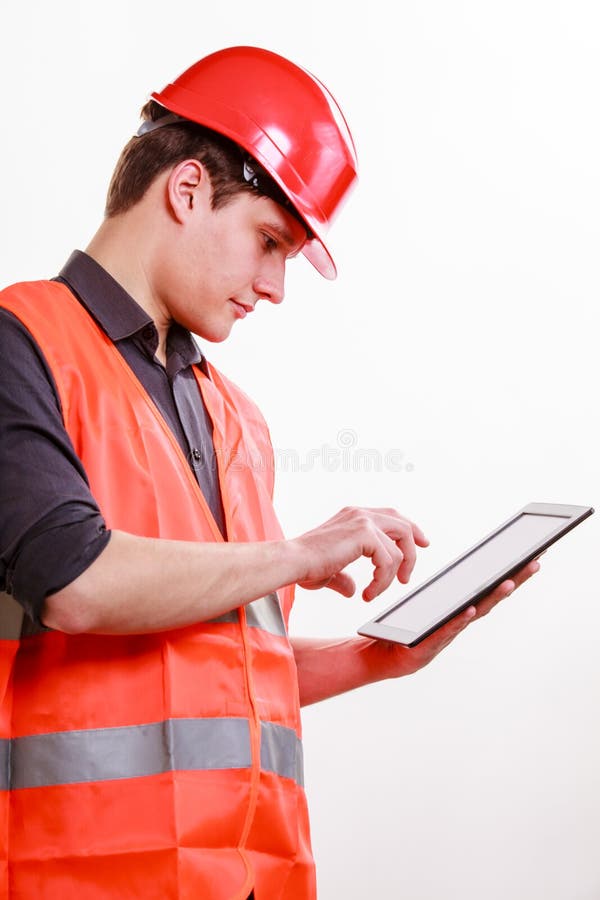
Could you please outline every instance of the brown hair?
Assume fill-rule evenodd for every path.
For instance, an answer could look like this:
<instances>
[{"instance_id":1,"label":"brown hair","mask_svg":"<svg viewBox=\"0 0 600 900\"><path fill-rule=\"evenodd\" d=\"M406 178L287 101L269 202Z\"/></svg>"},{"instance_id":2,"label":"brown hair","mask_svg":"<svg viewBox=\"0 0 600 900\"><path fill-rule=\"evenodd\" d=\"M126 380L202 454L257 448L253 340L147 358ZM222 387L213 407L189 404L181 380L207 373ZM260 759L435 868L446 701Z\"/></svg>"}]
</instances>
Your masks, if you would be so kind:
<instances>
[{"instance_id":1,"label":"brown hair","mask_svg":"<svg viewBox=\"0 0 600 900\"><path fill-rule=\"evenodd\" d=\"M109 184L105 213L108 218L125 212L137 203L160 173L186 159L196 158L205 166L211 181L213 210L224 205L237 194L245 191L256 192L254 187L243 178L243 161L248 156L242 148L224 136L193 122L183 121L157 128L140 137L133 137L122 151ZM156 121L168 112L152 99L142 109L141 116L144 121Z\"/></svg>"}]
</instances>

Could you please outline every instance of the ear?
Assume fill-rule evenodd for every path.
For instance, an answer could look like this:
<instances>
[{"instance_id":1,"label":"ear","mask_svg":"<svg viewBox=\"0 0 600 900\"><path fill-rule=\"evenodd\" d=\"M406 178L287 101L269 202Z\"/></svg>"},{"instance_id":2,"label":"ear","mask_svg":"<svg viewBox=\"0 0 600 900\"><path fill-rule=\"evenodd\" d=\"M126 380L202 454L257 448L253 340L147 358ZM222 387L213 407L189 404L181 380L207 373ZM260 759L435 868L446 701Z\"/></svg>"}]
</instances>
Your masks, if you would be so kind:
<instances>
[{"instance_id":1,"label":"ear","mask_svg":"<svg viewBox=\"0 0 600 900\"><path fill-rule=\"evenodd\" d=\"M200 203L205 202L210 203L211 192L209 179L205 167L197 159L188 159L177 164L170 173L166 184L167 194L167 201L172 214L176 220L182 224L187 220Z\"/></svg>"}]
</instances>

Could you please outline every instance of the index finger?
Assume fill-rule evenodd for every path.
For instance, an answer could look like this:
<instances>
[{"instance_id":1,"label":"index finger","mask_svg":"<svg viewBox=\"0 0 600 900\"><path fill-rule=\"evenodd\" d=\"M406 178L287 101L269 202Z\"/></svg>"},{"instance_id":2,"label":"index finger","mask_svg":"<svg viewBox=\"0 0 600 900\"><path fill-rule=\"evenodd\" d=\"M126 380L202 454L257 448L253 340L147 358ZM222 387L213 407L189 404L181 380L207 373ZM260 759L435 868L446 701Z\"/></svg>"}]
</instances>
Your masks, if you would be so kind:
<instances>
[{"instance_id":1,"label":"index finger","mask_svg":"<svg viewBox=\"0 0 600 900\"><path fill-rule=\"evenodd\" d=\"M373 516L374 524L393 540L402 553L404 558L396 573L398 578L403 584L408 582L416 561L416 546L426 547L430 543L421 529L413 522L402 516L395 509L370 509L369 511Z\"/></svg>"},{"instance_id":2,"label":"index finger","mask_svg":"<svg viewBox=\"0 0 600 900\"><path fill-rule=\"evenodd\" d=\"M415 543L419 546L424 547L429 545L429 541L419 526L411 520L404 516L394 508L367 508L368 512L372 513L375 519L381 518L383 519L387 518L404 524L410 527ZM381 528L391 535L386 528Z\"/></svg>"}]
</instances>

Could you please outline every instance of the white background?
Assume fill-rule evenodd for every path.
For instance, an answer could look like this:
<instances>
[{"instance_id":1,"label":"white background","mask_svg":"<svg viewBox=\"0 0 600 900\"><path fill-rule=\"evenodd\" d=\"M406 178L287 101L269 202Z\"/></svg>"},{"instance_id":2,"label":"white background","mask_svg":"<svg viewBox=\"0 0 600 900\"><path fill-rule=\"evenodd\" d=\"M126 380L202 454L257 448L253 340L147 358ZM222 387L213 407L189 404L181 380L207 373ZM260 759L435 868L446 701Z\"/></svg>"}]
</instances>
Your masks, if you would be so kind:
<instances>
[{"instance_id":1,"label":"white background","mask_svg":"<svg viewBox=\"0 0 600 900\"><path fill-rule=\"evenodd\" d=\"M137 125L137 113L150 91L161 88L196 59L223 46L246 42L278 51L315 72L337 96L355 133L362 179L332 233L340 279L328 284L301 258L290 266L285 304L262 307L222 345L208 348L210 357L256 399L268 418L281 462L276 503L290 537L320 522L346 504L393 505L423 526L432 543L419 557L415 585L530 500L599 505L598 314L600 13L596 2L516 0L412 0L395 6L384 2L204 3L186 1L88 4L61 1L1 5L0 282L53 276L74 247L84 248L101 218L105 191L118 152ZM305 711L306 776L322 900L369 898L419 900L594 900L600 899L600 671L597 569L600 518L597 514L544 556L542 573L484 621L477 623L426 670L410 678L369 687ZM299 593L293 631L331 636L348 634L400 595L393 587L372 607L328 593ZM369 574L365 563L352 567L362 588Z\"/></svg>"}]
</instances>

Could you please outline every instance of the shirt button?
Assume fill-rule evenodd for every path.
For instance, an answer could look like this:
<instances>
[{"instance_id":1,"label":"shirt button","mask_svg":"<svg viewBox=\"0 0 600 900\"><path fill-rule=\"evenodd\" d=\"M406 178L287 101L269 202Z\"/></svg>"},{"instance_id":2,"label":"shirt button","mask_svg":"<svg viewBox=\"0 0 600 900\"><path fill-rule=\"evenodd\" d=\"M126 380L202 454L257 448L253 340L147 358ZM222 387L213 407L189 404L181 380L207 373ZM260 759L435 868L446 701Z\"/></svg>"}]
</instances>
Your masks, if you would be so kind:
<instances>
[{"instance_id":1,"label":"shirt button","mask_svg":"<svg viewBox=\"0 0 600 900\"><path fill-rule=\"evenodd\" d=\"M151 341L154 337L155 333L154 326L152 325L148 325L143 329L142 334L143 339L147 341Z\"/></svg>"},{"instance_id":2,"label":"shirt button","mask_svg":"<svg viewBox=\"0 0 600 900\"><path fill-rule=\"evenodd\" d=\"M201 454L198 448L193 448L192 451L192 456L194 460L199 461L201 458Z\"/></svg>"}]
</instances>

